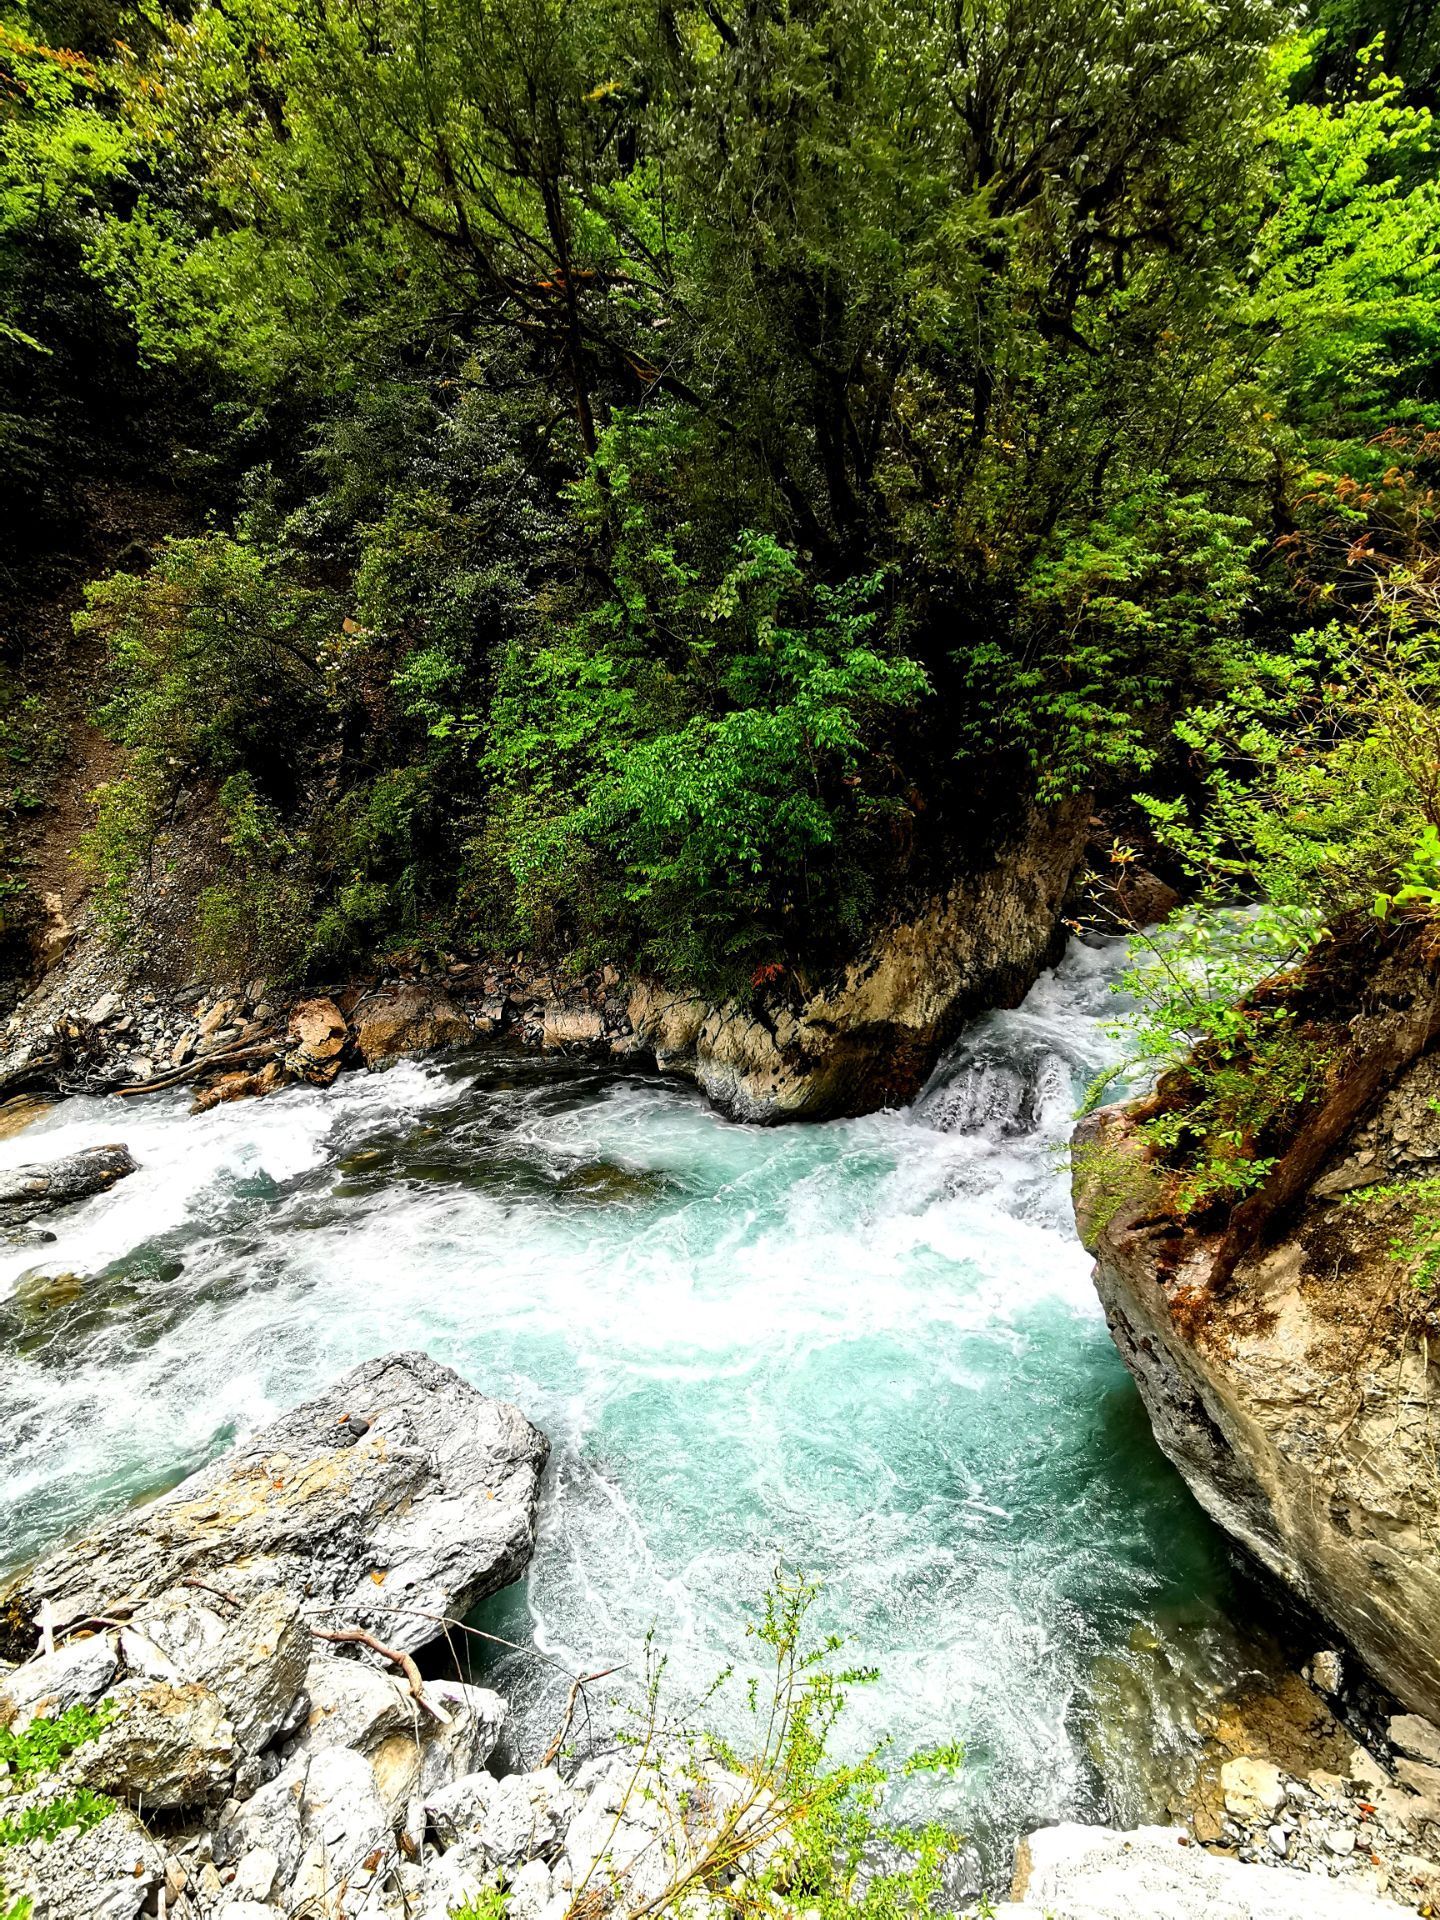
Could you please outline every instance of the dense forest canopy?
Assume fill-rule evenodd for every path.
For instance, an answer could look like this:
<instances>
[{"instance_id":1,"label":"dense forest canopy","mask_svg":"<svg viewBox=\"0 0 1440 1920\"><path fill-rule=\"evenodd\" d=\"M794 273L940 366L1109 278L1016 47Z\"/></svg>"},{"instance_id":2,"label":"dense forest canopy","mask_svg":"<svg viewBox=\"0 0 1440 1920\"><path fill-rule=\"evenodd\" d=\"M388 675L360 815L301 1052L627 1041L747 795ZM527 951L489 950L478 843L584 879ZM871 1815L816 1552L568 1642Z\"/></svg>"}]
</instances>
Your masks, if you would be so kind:
<instances>
[{"instance_id":1,"label":"dense forest canopy","mask_svg":"<svg viewBox=\"0 0 1440 1920\"><path fill-rule=\"evenodd\" d=\"M16 607L74 574L95 488L166 491L175 526L90 586L75 645L106 648L103 720L128 751L89 846L117 938L181 821L210 848L192 933L212 965L332 971L404 943L617 957L710 986L780 979L841 957L891 901L992 850L1031 803L1140 792L1182 856L1349 909L1424 859L1435 803L1384 747L1430 687L1440 386L1440 198L1431 111L1440 33L1428 7L1333 0L1307 20L1265 0L200 0L188 6L38 0L0 13L0 569Z\"/></svg>"}]
</instances>

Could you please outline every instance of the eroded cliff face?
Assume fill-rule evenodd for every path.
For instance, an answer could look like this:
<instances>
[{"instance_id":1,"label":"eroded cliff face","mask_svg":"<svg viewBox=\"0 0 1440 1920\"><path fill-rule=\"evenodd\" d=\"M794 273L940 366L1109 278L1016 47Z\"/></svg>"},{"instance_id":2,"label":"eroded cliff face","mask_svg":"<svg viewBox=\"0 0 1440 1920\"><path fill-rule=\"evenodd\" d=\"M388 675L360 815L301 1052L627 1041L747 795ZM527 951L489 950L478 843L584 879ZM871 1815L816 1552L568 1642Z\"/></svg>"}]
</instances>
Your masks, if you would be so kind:
<instances>
[{"instance_id":1,"label":"eroded cliff face","mask_svg":"<svg viewBox=\"0 0 1440 1920\"><path fill-rule=\"evenodd\" d=\"M1331 1098L1298 1131L1254 1205L1200 1228L1167 1212L1164 1176L1140 1135L1144 1104L1108 1108L1086 1119L1076 1133L1076 1205L1082 1236L1096 1256L1095 1279L1117 1347L1139 1386L1159 1442L1214 1519L1339 1630L1379 1680L1412 1710L1440 1718L1440 1314L1413 1277L1413 1243L1427 1204L1440 1220L1440 979L1420 940L1385 958L1348 1019L1336 1018L1349 1051Z\"/></svg>"},{"instance_id":2,"label":"eroded cliff face","mask_svg":"<svg viewBox=\"0 0 1440 1920\"><path fill-rule=\"evenodd\" d=\"M797 1006L776 1000L759 1006L712 1002L641 981L631 992L628 1017L638 1045L652 1054L661 1069L691 1076L717 1106L737 1119L762 1122L838 1117L903 1104L912 1099L965 1019L984 1009L1018 1005L1051 953L1067 888L1084 848L1090 803L1078 799L1051 813L1032 813L1022 833L985 869L962 876L911 915L888 925L841 977Z\"/></svg>"}]
</instances>

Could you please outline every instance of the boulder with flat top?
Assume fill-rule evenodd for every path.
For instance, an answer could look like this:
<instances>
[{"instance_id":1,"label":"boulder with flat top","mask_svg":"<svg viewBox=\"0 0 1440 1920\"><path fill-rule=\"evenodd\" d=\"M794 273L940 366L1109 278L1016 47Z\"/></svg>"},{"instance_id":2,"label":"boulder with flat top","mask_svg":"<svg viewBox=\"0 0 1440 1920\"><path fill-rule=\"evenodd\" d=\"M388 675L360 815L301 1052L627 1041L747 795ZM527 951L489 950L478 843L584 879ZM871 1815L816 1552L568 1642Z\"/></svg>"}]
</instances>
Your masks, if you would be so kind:
<instances>
[{"instance_id":1,"label":"boulder with flat top","mask_svg":"<svg viewBox=\"0 0 1440 1920\"><path fill-rule=\"evenodd\" d=\"M549 1442L514 1405L487 1396L423 1353L401 1351L366 1363L244 1441L148 1507L113 1516L20 1574L0 1596L0 1648L19 1659L35 1652L43 1605L55 1631L197 1580L243 1604L275 1590L297 1602L311 1627L368 1632L388 1647L409 1651L443 1635L446 1623L519 1576L533 1550L540 1478Z\"/></svg>"}]
</instances>

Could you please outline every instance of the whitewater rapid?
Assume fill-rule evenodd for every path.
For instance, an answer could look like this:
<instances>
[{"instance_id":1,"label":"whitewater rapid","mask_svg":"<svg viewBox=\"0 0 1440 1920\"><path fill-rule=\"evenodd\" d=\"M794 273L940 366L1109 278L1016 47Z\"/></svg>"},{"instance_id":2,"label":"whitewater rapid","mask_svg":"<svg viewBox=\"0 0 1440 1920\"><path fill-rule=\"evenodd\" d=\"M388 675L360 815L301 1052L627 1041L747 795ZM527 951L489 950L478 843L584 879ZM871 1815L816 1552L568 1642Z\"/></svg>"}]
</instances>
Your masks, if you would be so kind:
<instances>
[{"instance_id":1,"label":"whitewater rapid","mask_svg":"<svg viewBox=\"0 0 1440 1920\"><path fill-rule=\"evenodd\" d=\"M362 1357L417 1346L521 1405L554 1441L536 1557L526 1581L486 1609L484 1625L587 1671L638 1658L649 1628L671 1656L666 1683L679 1699L745 1652L744 1627L779 1560L824 1583L820 1612L882 1676L855 1698L845 1737L852 1751L890 1737L897 1752L958 1737L970 1756L957 1779L926 1787L925 1809L961 1823L997 1860L1025 1824L1127 1810L1123 1783L1105 1777L1104 1673L1166 1622L1216 1648L1228 1633L1219 1545L1154 1446L1100 1316L1070 1216L1064 1142L1083 1086L1113 1059L1119 943L1076 944L1016 1010L983 1018L953 1048L912 1110L833 1124L758 1131L722 1121L690 1090L639 1076L483 1052L187 1115L185 1094L66 1102L0 1149L1 1166L123 1138L141 1170L58 1225L55 1246L0 1254L0 1563L16 1563L101 1509L154 1492ZM516 1702L518 1752L532 1760L558 1715L555 1670L523 1654L502 1659L494 1677Z\"/></svg>"}]
</instances>

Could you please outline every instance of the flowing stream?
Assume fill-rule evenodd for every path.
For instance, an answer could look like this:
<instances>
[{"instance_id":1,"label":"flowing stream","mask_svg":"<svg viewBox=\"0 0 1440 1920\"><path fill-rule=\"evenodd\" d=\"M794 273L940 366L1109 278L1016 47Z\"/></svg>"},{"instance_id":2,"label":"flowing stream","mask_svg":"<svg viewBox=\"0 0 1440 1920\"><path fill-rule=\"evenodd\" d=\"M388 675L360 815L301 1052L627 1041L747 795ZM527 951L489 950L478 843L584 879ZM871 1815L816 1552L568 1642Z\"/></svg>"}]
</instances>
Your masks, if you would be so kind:
<instances>
[{"instance_id":1,"label":"flowing stream","mask_svg":"<svg viewBox=\"0 0 1440 1920\"><path fill-rule=\"evenodd\" d=\"M957 1777L912 1787L900 1805L963 1825L994 1880L1018 1830L1053 1818L1154 1815L1134 1757L1184 1751L1188 1708L1253 1649L1231 1622L1229 1576L1219 1542L1153 1444L1138 1399L1111 1346L1071 1222L1063 1147L1079 1090L1110 1058L1120 943L1076 944L1017 1010L983 1018L953 1048L912 1111L763 1131L725 1123L690 1090L645 1077L483 1052L188 1115L183 1093L130 1102L70 1100L0 1150L8 1165L123 1137L142 1171L59 1222L55 1246L0 1255L0 1563L16 1563L100 1510L156 1491L361 1357L417 1345L523 1407L554 1441L537 1555L526 1581L484 1608L479 1624L579 1669L633 1663L613 1685L633 1686L647 1629L670 1654L665 1686L679 1702L746 1653L745 1628L780 1558L824 1583L818 1612L882 1678L855 1695L842 1738L852 1751L890 1737L897 1753L958 1737L969 1757ZM517 1653L489 1670L516 1705L515 1750L532 1763L557 1721L565 1683L546 1661Z\"/></svg>"}]
</instances>

